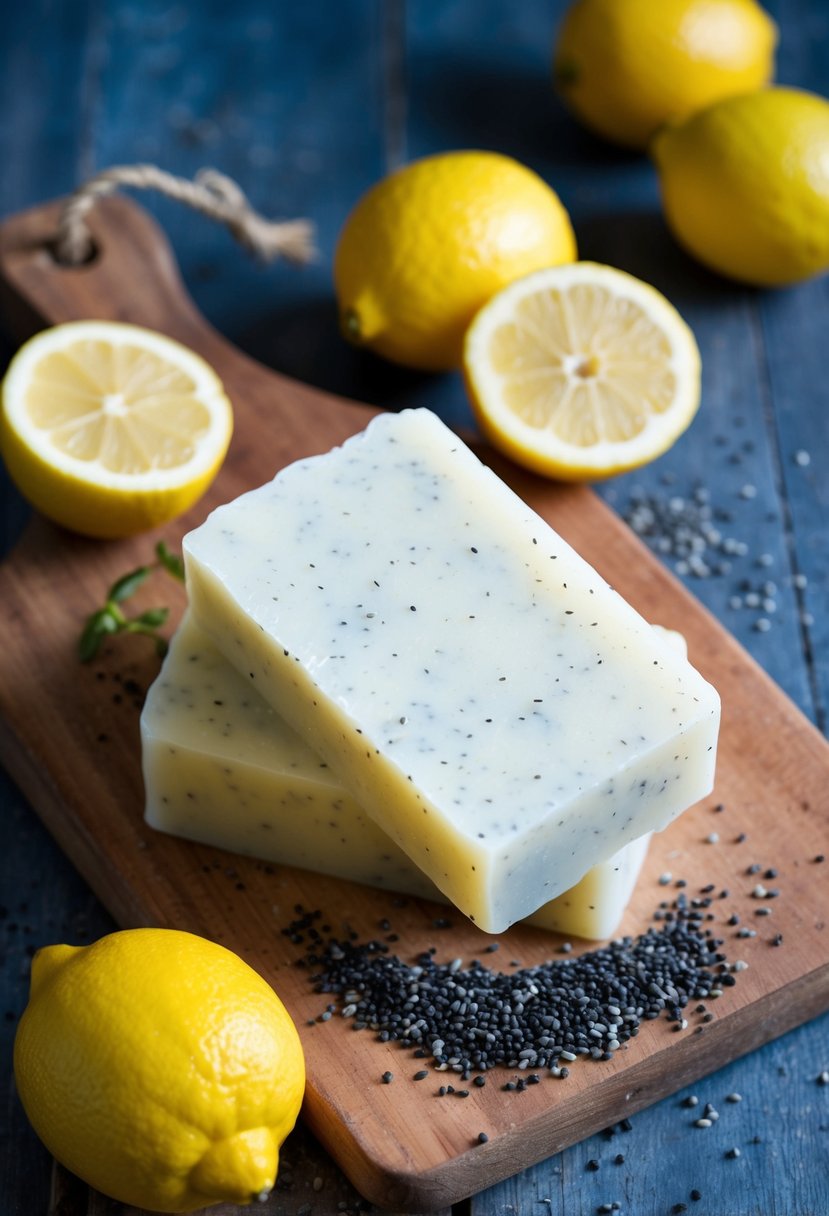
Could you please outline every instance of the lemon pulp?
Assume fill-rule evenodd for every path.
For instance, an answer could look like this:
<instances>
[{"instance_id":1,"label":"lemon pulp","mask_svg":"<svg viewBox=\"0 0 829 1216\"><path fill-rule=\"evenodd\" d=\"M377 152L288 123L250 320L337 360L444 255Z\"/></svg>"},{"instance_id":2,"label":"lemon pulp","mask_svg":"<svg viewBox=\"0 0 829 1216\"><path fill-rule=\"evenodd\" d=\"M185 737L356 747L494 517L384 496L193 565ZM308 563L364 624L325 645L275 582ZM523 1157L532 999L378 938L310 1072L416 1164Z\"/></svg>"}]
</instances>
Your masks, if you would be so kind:
<instances>
[{"instance_id":1,"label":"lemon pulp","mask_svg":"<svg viewBox=\"0 0 829 1216\"><path fill-rule=\"evenodd\" d=\"M649 286L620 271L586 262L540 271L508 287L482 310L470 329L465 350L465 372L473 407L482 429L491 442L520 463L548 475L573 480L605 477L642 464L664 451L691 421L699 402L699 356L692 333L666 299Z\"/></svg>"},{"instance_id":2,"label":"lemon pulp","mask_svg":"<svg viewBox=\"0 0 829 1216\"><path fill-rule=\"evenodd\" d=\"M188 508L208 486L224 458L232 430L232 412L219 380L204 360L176 342L139 327L110 322L79 322L59 326L38 335L15 355L3 384L1 447L12 478L26 498L44 514L66 527L94 536L125 536L173 518Z\"/></svg>"}]
</instances>

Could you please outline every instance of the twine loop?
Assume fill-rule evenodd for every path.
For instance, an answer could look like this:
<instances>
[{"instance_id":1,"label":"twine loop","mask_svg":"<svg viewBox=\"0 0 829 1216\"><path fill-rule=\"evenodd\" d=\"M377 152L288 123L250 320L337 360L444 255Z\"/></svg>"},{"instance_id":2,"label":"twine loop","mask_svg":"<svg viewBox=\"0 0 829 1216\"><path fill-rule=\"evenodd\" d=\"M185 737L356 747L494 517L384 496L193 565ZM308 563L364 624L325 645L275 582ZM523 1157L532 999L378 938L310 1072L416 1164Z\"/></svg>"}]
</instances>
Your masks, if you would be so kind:
<instances>
[{"instance_id":1,"label":"twine loop","mask_svg":"<svg viewBox=\"0 0 829 1216\"><path fill-rule=\"evenodd\" d=\"M176 176L150 164L114 166L96 174L76 189L64 203L59 217L55 245L55 256L62 264L77 266L90 259L96 250L87 222L87 216L97 200L125 186L137 189L154 189L225 225L237 241L257 258L268 262L280 257L298 263L308 263L315 255L312 224L307 220L275 221L266 219L252 208L245 194L234 180L214 169L201 169L193 180Z\"/></svg>"}]
</instances>

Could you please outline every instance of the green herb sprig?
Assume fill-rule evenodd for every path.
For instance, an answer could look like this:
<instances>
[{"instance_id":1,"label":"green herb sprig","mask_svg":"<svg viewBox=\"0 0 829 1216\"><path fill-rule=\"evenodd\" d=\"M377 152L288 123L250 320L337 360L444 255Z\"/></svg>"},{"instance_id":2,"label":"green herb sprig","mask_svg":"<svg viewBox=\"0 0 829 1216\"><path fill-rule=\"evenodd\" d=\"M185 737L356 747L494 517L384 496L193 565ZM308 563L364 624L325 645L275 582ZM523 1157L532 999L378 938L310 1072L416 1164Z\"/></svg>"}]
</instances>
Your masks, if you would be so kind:
<instances>
[{"instance_id":1,"label":"green herb sprig","mask_svg":"<svg viewBox=\"0 0 829 1216\"><path fill-rule=\"evenodd\" d=\"M126 615L121 606L130 599L156 570L163 569L178 581L184 582L184 567L182 558L169 550L165 542L159 541L155 548L156 561L133 570L122 576L109 588L104 605L90 614L86 621L78 643L78 651L81 662L88 662L96 657L102 644L107 637L123 632L149 636L154 640L156 652L161 658L167 653L168 643L158 632L169 616L169 607L151 608L131 617Z\"/></svg>"}]
</instances>

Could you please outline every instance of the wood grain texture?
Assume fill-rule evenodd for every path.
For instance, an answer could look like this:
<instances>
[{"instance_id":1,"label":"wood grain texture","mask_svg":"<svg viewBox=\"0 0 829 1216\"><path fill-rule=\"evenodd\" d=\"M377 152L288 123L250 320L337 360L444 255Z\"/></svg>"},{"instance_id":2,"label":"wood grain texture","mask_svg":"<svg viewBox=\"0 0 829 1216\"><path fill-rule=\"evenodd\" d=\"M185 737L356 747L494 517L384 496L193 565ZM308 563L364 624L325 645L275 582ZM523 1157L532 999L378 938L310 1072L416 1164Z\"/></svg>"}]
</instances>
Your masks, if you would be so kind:
<instances>
[{"instance_id":1,"label":"wood grain texture","mask_svg":"<svg viewBox=\"0 0 829 1216\"><path fill-rule=\"evenodd\" d=\"M145 200L172 236L185 279L202 312L242 349L275 369L329 390L381 405L426 404L456 424L469 420L462 384L457 376L426 377L394 368L346 346L337 336L329 260L339 226L360 190L402 157L461 146L496 146L535 165L570 205L584 255L605 257L655 280L682 309L698 333L706 374L702 411L680 447L647 468L597 489L622 513L636 486L661 496L689 493L700 475L716 506L735 510L734 529L758 551L774 549L773 579L785 590L799 562L810 577L804 603L816 622L798 633L795 606L786 594L769 633L754 631L754 614L728 604L743 581L767 577L748 555L729 574L687 584L811 717L819 718L829 658L825 606L829 599L825 486L829 381L824 374L826 282L761 296L702 273L676 251L661 222L652 167L588 136L560 109L549 88L548 49L567 0L446 0L439 5L349 0L349 5L307 4L301 12L269 1L99 0L89 5L30 0L5 12L0 54L1 213L5 215L66 191L95 166L148 157L174 170L193 171L205 163L232 170L259 206L280 216L306 212L317 222L323 257L311 271L249 266L228 239L173 205ZM829 1013L708 1077L693 1092L718 1104L722 1119L708 1133L693 1129L677 1095L640 1112L630 1133L592 1137L458 1206L454 1216L509 1216L524 1212L588 1213L612 1197L637 1216L663 1216L679 1200L700 1216L812 1216L829 1208L826 1156L829 1090L815 1086L816 1070L829 1066ZM0 781L0 983L3 996L0 1185L5 1216L43 1216L48 1188L48 1157L28 1127L13 1091L10 1050L15 1018L27 1000L28 950L49 940L89 941L113 925L5 774ZM765 0L781 28L778 79L826 94L829 77L829 10L823 0ZM785 474L791 439L812 449L812 469L769 480L763 473L779 453ZM27 511L0 471L3 537L16 536ZM312 1198L314 1216L337 1216L327 1189ZM295 1216L307 1201L288 1191L278 1216ZM759 486L753 505L737 497L746 480ZM723 1158L730 1142L743 1148L739 1162ZM78 1209L85 1216L106 1202L95 1196ZM1 334L0 363L12 352L8 334ZM744 1095L739 1106L723 1103L734 1088ZM702 1203L688 1201L694 1185L702 1187ZM584 1170L590 1158L601 1160L600 1172Z\"/></svg>"},{"instance_id":2,"label":"wood grain texture","mask_svg":"<svg viewBox=\"0 0 829 1216\"><path fill-rule=\"evenodd\" d=\"M7 644L0 659L1 757L58 840L120 924L174 924L226 942L273 981L302 1029L310 1070L304 1117L361 1192L384 1206L410 1210L445 1206L622 1118L829 1007L829 932L824 925L826 881L809 883L811 856L829 850L829 823L823 793L829 773L829 749L823 739L739 647L587 489L555 487L491 459L496 469L648 618L686 633L694 663L719 687L725 704L716 799L726 804L728 829L717 846L705 843L714 821L711 802L696 807L658 838L622 928L633 933L646 928L660 892L655 877L668 868L684 875L692 892L710 881L731 893L716 906L718 927L736 909L746 919L754 910L744 864L756 856L735 835L744 830L791 885L756 939L738 944L750 968L718 1003L717 1018L700 1033L672 1034L664 1023L647 1024L631 1049L608 1063L576 1067L566 1085L549 1080L516 1098L490 1084L462 1104L439 1102L427 1086L381 1086L379 1079L386 1067L406 1076L400 1050L353 1033L346 1022L313 1023L321 1004L295 965L296 951L279 932L297 902L347 920L361 936L371 936L382 916L392 916L404 956L431 944L434 912L415 900L398 909L388 895L299 871L277 870L153 833L142 822L137 731L138 703L123 683L128 678L145 687L155 668L151 655L132 659L116 644L102 662L79 670L72 647L84 614L110 580L146 555L151 538L102 545L69 536L36 521L0 572L0 591L7 609ZM236 408L237 432L225 467L206 501L164 533L173 544L212 505L268 478L288 460L326 449L364 426L371 411L295 384L247 360L203 322L183 292L166 241L145 214L125 200L111 200L94 217L99 257L86 269L56 268L43 244L55 219L52 206L7 221L0 234L5 315L21 323L101 315L153 325L203 352L224 379ZM519 927L503 937L511 956L531 965L555 952L556 938ZM479 955L488 939L456 916L452 931L434 943L447 957ZM33 632L25 612L31 602L43 605L42 628ZM789 948L769 951L771 933L783 932ZM480 1130L488 1131L489 1144L474 1146Z\"/></svg>"}]
</instances>

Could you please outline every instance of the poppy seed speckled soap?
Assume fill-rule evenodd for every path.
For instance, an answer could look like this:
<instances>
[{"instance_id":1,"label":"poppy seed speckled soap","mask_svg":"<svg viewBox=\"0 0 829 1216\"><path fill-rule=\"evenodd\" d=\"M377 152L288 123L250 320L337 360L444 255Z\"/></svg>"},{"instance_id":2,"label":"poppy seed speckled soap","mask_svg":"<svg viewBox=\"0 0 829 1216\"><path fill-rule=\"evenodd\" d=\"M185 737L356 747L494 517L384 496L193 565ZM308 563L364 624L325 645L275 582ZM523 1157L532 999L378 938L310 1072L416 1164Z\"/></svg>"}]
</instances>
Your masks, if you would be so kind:
<instances>
[{"instance_id":1,"label":"poppy seed speckled soap","mask_svg":"<svg viewBox=\"0 0 829 1216\"><path fill-rule=\"evenodd\" d=\"M341 447L285 468L273 481L216 510L183 541L190 603L195 618L239 672L323 758L349 793L454 904L484 930L498 933L574 885L590 869L642 834L661 828L712 788L720 702L715 690L568 546L428 410L382 415Z\"/></svg>"},{"instance_id":2,"label":"poppy seed speckled soap","mask_svg":"<svg viewBox=\"0 0 829 1216\"><path fill-rule=\"evenodd\" d=\"M160 673L148 691L141 718L142 755L146 821L158 830L268 861L314 870L345 879L433 900L446 898L338 783L325 762L304 743L221 654L187 614L172 640ZM607 861L592 868L576 886L542 907L531 919L536 926L592 939L609 937L618 926L646 854L648 836L633 841Z\"/></svg>"}]
</instances>

